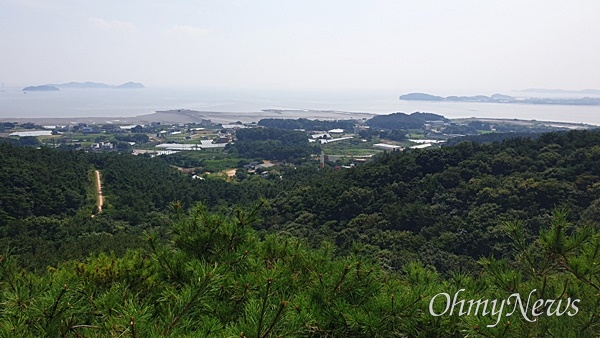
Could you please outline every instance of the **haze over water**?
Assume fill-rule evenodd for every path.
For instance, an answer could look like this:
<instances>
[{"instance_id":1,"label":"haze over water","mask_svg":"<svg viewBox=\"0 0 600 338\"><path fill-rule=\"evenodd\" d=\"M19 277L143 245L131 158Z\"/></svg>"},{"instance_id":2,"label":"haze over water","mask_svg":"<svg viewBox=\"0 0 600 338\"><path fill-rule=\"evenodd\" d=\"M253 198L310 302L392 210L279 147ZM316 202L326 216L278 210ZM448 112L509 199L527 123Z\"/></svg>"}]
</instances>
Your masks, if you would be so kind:
<instances>
[{"instance_id":1,"label":"haze over water","mask_svg":"<svg viewBox=\"0 0 600 338\"><path fill-rule=\"evenodd\" d=\"M411 113L416 111L437 113L450 118L472 117L501 118L581 123L600 125L600 106L545 105L450 102L402 101L397 97L406 92L329 91L308 92L304 91L208 89L174 88L152 88L125 90L112 89L86 90L63 90L56 92L29 92L25 94L18 88L6 88L5 92L0 92L0 118L116 117L128 117L154 113L160 110L185 109L213 112L257 112L267 109L321 110L385 114L397 112ZM509 93L513 96L525 96L521 93ZM305 118L312 118L308 111ZM332 113L332 119L340 116ZM489 95L490 93L472 93Z\"/></svg>"}]
</instances>

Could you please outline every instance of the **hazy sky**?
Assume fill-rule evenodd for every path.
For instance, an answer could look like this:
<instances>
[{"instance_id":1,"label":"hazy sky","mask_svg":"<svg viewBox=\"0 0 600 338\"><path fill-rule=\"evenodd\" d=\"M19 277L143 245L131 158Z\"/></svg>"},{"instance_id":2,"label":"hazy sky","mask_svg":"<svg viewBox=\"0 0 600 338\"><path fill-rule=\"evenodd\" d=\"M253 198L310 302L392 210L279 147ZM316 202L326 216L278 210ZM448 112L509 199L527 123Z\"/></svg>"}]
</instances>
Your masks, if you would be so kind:
<instances>
[{"instance_id":1,"label":"hazy sky","mask_svg":"<svg viewBox=\"0 0 600 338\"><path fill-rule=\"evenodd\" d=\"M447 0L392 0L388 1L326 0L237 0L119 0L0 0L0 81L10 86L77 81L91 81L119 84L130 80L142 82L148 86L169 85L250 88L315 89L349 89L479 93L533 87L577 89L600 88L600 1L596 0Z\"/></svg>"}]
</instances>

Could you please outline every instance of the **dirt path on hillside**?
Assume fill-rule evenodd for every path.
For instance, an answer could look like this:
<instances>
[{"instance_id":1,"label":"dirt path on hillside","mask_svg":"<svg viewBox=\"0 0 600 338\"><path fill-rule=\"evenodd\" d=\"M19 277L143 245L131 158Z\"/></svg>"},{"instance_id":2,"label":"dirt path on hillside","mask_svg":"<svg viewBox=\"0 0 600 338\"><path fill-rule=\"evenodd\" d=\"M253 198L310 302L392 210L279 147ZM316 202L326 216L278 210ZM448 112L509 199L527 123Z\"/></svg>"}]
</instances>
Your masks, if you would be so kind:
<instances>
[{"instance_id":1,"label":"dirt path on hillside","mask_svg":"<svg viewBox=\"0 0 600 338\"><path fill-rule=\"evenodd\" d=\"M103 198L101 182L100 173L98 170L95 170L96 181L97 195L97 214L101 213L104 202L104 198Z\"/></svg>"},{"instance_id":2,"label":"dirt path on hillside","mask_svg":"<svg viewBox=\"0 0 600 338\"><path fill-rule=\"evenodd\" d=\"M228 177L232 177L236 175L236 170L238 169L232 169L228 170L224 171L224 172Z\"/></svg>"}]
</instances>

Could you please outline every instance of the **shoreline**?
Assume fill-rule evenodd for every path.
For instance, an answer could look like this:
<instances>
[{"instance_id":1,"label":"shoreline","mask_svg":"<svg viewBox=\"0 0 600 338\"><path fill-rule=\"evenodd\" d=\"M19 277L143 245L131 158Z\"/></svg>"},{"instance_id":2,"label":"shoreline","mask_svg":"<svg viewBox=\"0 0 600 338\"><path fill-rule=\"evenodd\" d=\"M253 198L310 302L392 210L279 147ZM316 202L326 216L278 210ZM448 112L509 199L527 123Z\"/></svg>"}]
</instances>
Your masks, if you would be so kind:
<instances>
[{"instance_id":1,"label":"shoreline","mask_svg":"<svg viewBox=\"0 0 600 338\"><path fill-rule=\"evenodd\" d=\"M268 118L280 118L291 119L304 118L326 120L339 119L368 119L378 114L359 112L350 112L334 110L307 110L267 109L257 112L225 112L203 111L184 109L175 109L173 110L159 111L149 114L127 117L60 117L6 118L0 117L0 122L13 122L24 123L29 122L38 124L53 125L63 125L83 123L92 124L148 124L152 122L158 122L167 124L186 123L200 123L204 120L210 120L214 123L230 123L239 121L245 123L257 122L261 119Z\"/></svg>"},{"instance_id":2,"label":"shoreline","mask_svg":"<svg viewBox=\"0 0 600 338\"><path fill-rule=\"evenodd\" d=\"M351 119L364 121L380 114L360 112L351 112L336 110L309 110L287 109L267 109L257 112L225 112L201 111L186 109L173 109L135 116L127 117L52 117L18 118L0 118L0 122L15 122L20 124L29 122L41 125L70 125L82 123L96 125L108 124L123 125L130 125L135 124L146 125L151 123L172 124L178 124L201 123L206 120L219 124L227 124L236 122L253 123L265 118L271 118L292 119L305 118L313 120L346 120ZM461 118L447 118L453 123L466 123L472 121L479 121L491 123L504 123L527 126L549 126L557 128L578 129L585 129L600 128L596 124L529 119L481 117L463 117Z\"/></svg>"}]
</instances>

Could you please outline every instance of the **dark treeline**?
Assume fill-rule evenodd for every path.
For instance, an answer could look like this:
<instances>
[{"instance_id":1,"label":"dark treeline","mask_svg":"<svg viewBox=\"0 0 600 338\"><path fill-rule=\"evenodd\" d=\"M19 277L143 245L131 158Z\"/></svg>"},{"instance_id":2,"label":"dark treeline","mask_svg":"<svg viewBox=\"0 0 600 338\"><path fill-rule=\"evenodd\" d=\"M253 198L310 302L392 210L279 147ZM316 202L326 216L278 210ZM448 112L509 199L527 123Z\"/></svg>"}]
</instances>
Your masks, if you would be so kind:
<instances>
[{"instance_id":1,"label":"dark treeline","mask_svg":"<svg viewBox=\"0 0 600 338\"><path fill-rule=\"evenodd\" d=\"M359 136L364 139L371 140L374 136L382 139L386 139L396 141L404 141L408 139L407 135L408 131L403 129L386 129L373 128L369 129L365 129L358 132Z\"/></svg>"},{"instance_id":2,"label":"dark treeline","mask_svg":"<svg viewBox=\"0 0 600 338\"><path fill-rule=\"evenodd\" d=\"M0 142L0 222L31 215L36 216L47 216L57 214L71 215L86 204L86 187L88 186L87 171L90 166L83 153L59 152L44 148L38 150L30 147L18 147L6 142Z\"/></svg>"},{"instance_id":3,"label":"dark treeline","mask_svg":"<svg viewBox=\"0 0 600 338\"><path fill-rule=\"evenodd\" d=\"M456 137L451 138L446 141L445 145L452 146L465 141L479 144L486 143L501 142L505 140L516 138L531 139L535 139L539 137L543 133L521 132L508 132L504 133L490 133L478 135L471 135Z\"/></svg>"},{"instance_id":4,"label":"dark treeline","mask_svg":"<svg viewBox=\"0 0 600 338\"><path fill-rule=\"evenodd\" d=\"M0 143L7 143L19 146L23 146L36 147L43 145L42 144L38 139L37 137L29 136L26 136L22 137L17 138L19 139L9 138L4 138L0 137Z\"/></svg>"},{"instance_id":5,"label":"dark treeline","mask_svg":"<svg viewBox=\"0 0 600 338\"><path fill-rule=\"evenodd\" d=\"M258 123L258 125L271 128L275 128L291 130L301 130L299 129L310 131L325 131L333 129L342 129L350 131L353 130L356 121L352 120L337 120L333 121L315 120L310 120L305 118L293 119L282 119L269 118L265 119L261 119Z\"/></svg>"},{"instance_id":6,"label":"dark treeline","mask_svg":"<svg viewBox=\"0 0 600 338\"><path fill-rule=\"evenodd\" d=\"M149 141L149 139L148 135L140 133L136 133L132 134L128 134L120 135L118 134L114 136L116 140L126 142L145 143Z\"/></svg>"},{"instance_id":7,"label":"dark treeline","mask_svg":"<svg viewBox=\"0 0 600 338\"><path fill-rule=\"evenodd\" d=\"M252 128L248 129L241 129L236 132L236 142L232 145L228 147L228 151L242 157L281 160L288 160L292 161L305 158L316 151L309 143L305 132L297 131L292 131L275 128Z\"/></svg>"},{"instance_id":8,"label":"dark treeline","mask_svg":"<svg viewBox=\"0 0 600 338\"><path fill-rule=\"evenodd\" d=\"M421 129L427 121L437 121L448 122L450 121L443 116L437 114L416 112L411 114L407 114L399 112L387 115L377 115L367 121L367 125L377 128L386 129Z\"/></svg>"}]
</instances>

